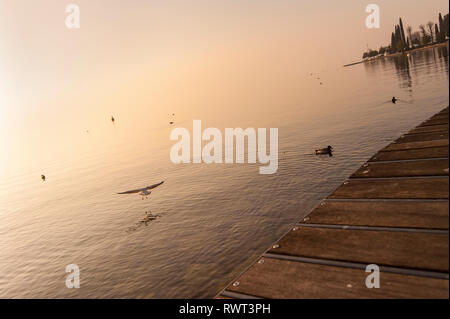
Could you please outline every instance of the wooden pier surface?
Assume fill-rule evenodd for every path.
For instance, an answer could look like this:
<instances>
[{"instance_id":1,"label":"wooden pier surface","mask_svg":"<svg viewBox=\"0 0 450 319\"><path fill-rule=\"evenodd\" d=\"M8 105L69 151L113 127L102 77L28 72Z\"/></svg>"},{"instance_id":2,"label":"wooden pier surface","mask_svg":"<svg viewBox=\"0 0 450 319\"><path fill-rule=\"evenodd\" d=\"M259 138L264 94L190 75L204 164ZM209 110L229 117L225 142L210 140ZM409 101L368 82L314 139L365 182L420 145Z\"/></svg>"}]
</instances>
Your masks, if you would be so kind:
<instances>
[{"instance_id":1,"label":"wooden pier surface","mask_svg":"<svg viewBox=\"0 0 450 319\"><path fill-rule=\"evenodd\" d=\"M262 255L260 259L222 291L216 298L449 298L449 115L447 107L378 152L308 215ZM380 288L366 288L366 277L372 273L365 271L368 264L376 264L380 270Z\"/></svg>"}]
</instances>

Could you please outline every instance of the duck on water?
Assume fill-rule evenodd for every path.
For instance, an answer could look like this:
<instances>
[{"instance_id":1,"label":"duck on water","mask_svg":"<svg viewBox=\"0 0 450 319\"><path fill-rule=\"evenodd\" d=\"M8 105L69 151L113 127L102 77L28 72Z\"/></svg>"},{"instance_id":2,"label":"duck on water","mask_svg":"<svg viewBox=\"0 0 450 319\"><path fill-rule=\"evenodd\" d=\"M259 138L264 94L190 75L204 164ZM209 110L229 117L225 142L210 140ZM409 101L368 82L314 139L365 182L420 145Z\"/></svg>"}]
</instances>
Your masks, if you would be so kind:
<instances>
[{"instance_id":1,"label":"duck on water","mask_svg":"<svg viewBox=\"0 0 450 319\"><path fill-rule=\"evenodd\" d=\"M318 155L329 155L331 158L333 150L332 146L330 146L330 145L325 148L315 150L315 154Z\"/></svg>"}]
</instances>

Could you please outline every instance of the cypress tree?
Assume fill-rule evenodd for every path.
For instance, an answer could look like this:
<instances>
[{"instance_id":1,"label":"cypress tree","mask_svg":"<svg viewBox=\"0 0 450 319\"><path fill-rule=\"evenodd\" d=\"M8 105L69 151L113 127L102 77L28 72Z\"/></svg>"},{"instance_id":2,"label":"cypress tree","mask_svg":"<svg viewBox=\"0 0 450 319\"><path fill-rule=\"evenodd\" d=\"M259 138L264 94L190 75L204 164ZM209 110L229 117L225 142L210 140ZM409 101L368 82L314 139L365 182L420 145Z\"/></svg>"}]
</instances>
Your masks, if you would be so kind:
<instances>
[{"instance_id":1,"label":"cypress tree","mask_svg":"<svg viewBox=\"0 0 450 319\"><path fill-rule=\"evenodd\" d=\"M391 49L392 53L394 51L396 46L395 45L395 36L393 31L391 34Z\"/></svg>"},{"instance_id":2,"label":"cypress tree","mask_svg":"<svg viewBox=\"0 0 450 319\"><path fill-rule=\"evenodd\" d=\"M439 41L442 42L445 40L445 29L443 19L441 13L439 13Z\"/></svg>"},{"instance_id":3,"label":"cypress tree","mask_svg":"<svg viewBox=\"0 0 450 319\"><path fill-rule=\"evenodd\" d=\"M443 19L444 34L447 38L449 35L449 14L446 14Z\"/></svg>"},{"instance_id":4,"label":"cypress tree","mask_svg":"<svg viewBox=\"0 0 450 319\"><path fill-rule=\"evenodd\" d=\"M401 37L401 41L403 42L404 45L406 42L406 41L403 25L402 20L403 19L399 18L399 24Z\"/></svg>"},{"instance_id":5,"label":"cypress tree","mask_svg":"<svg viewBox=\"0 0 450 319\"><path fill-rule=\"evenodd\" d=\"M435 24L435 36L436 42L439 42L440 36L440 34L437 24Z\"/></svg>"},{"instance_id":6,"label":"cypress tree","mask_svg":"<svg viewBox=\"0 0 450 319\"><path fill-rule=\"evenodd\" d=\"M400 27L397 25L395 28L395 46L397 51L401 51L401 36Z\"/></svg>"}]
</instances>

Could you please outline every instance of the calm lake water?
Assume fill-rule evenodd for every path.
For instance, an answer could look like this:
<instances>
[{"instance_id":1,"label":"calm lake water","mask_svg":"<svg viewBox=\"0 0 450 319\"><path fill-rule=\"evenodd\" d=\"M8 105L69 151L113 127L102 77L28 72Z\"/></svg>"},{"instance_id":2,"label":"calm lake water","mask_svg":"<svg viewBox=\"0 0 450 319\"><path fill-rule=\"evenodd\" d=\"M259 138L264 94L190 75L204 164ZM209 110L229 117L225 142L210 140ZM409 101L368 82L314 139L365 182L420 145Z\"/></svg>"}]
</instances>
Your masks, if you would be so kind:
<instances>
[{"instance_id":1,"label":"calm lake water","mask_svg":"<svg viewBox=\"0 0 450 319\"><path fill-rule=\"evenodd\" d=\"M47 147L77 150L77 155L67 161L56 156L45 163L29 158L29 166L21 170L9 171L7 166L0 182L0 298L191 298L214 297L219 291L316 205L374 153L400 135L449 104L448 46L413 53L409 56L386 58L345 68L338 66L333 70L299 70L294 67L288 77L276 79L278 98L267 98L267 92L261 90L260 96L227 106L220 103L205 105L203 109L176 108L175 125L192 130L192 120L201 119L205 127L277 127L279 131L279 168L275 175L259 175L258 164L174 164L169 160L171 126L165 118L159 126L148 125L146 116L128 117L127 108L116 114L116 124L107 123L110 115L97 127L82 128L76 140L69 139L60 144L49 141ZM65 267L70 264L79 265L81 273L81 289L67 289L65 285ZM143 200L137 195L116 195L121 191L145 186L162 180L166 182L154 191L149 199ZM331 145L336 149L333 157L317 157L312 155L315 148ZM137 127L137 135L126 134L131 125ZM148 214L156 215L156 219L141 224ZM394 105L390 101L393 95L402 100ZM225 89L217 81L218 91L225 95ZM45 184L39 180L43 172L47 177Z\"/></svg>"}]
</instances>

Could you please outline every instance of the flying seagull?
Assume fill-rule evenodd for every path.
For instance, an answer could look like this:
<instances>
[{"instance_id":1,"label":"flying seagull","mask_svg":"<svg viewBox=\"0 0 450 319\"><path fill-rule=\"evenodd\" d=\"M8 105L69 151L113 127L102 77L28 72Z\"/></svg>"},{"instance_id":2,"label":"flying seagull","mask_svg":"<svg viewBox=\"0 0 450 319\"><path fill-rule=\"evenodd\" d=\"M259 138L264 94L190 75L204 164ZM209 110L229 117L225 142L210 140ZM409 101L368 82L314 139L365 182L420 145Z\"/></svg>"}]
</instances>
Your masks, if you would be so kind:
<instances>
[{"instance_id":1,"label":"flying seagull","mask_svg":"<svg viewBox=\"0 0 450 319\"><path fill-rule=\"evenodd\" d=\"M147 198L149 194L150 196L151 191L150 190L155 188L159 186L165 182L163 180L162 182L148 186L143 188L132 190L127 191L119 193L117 194L133 194L138 193L141 197L142 195L142 199Z\"/></svg>"}]
</instances>

